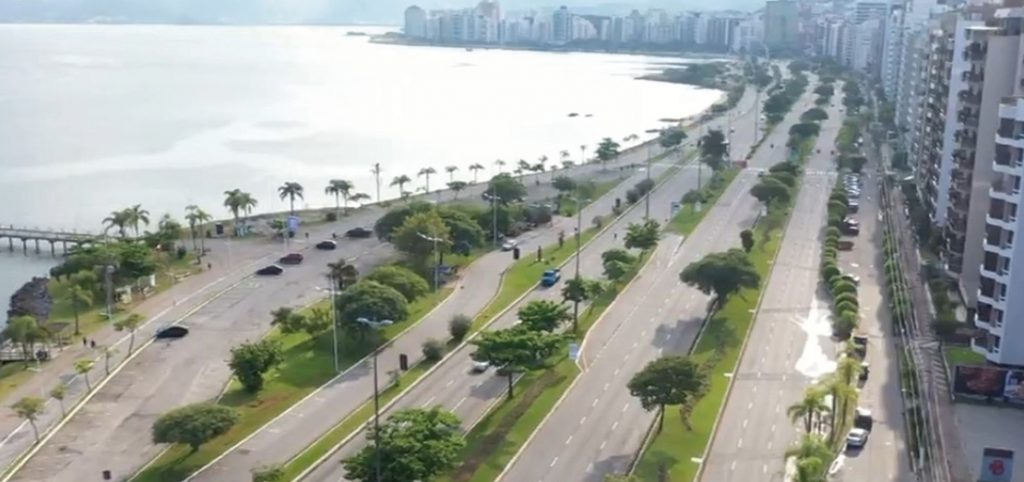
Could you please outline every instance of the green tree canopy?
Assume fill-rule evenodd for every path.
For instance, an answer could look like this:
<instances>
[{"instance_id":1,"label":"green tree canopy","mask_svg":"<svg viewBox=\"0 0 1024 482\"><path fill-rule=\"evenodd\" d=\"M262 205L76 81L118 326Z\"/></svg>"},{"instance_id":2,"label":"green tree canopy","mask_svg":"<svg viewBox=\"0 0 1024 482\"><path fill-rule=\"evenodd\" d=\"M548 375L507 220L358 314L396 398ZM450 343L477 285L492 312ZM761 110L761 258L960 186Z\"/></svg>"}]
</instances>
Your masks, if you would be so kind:
<instances>
[{"instance_id":1,"label":"green tree canopy","mask_svg":"<svg viewBox=\"0 0 1024 482\"><path fill-rule=\"evenodd\" d=\"M625 247L633 249L649 250L655 247L660 237L660 224L656 221L652 220L648 220L643 223L632 223L628 225L625 240Z\"/></svg>"},{"instance_id":2,"label":"green tree canopy","mask_svg":"<svg viewBox=\"0 0 1024 482\"><path fill-rule=\"evenodd\" d=\"M789 200L791 196L789 188L781 181L771 176L766 176L761 178L760 182L751 188L750 194L769 207L778 202L785 202Z\"/></svg>"},{"instance_id":3,"label":"green tree canopy","mask_svg":"<svg viewBox=\"0 0 1024 482\"><path fill-rule=\"evenodd\" d=\"M441 207L438 212L443 222L448 228L453 246L457 247L472 248L484 246L485 230L477 223L476 219L465 211Z\"/></svg>"},{"instance_id":4,"label":"green tree canopy","mask_svg":"<svg viewBox=\"0 0 1024 482\"><path fill-rule=\"evenodd\" d=\"M602 164L613 159L619 155L620 144L610 138L607 137L602 139L597 148L596 153L597 157Z\"/></svg>"},{"instance_id":5,"label":"green tree canopy","mask_svg":"<svg viewBox=\"0 0 1024 482\"><path fill-rule=\"evenodd\" d=\"M649 411L655 408L660 408L659 422L659 431L664 419L664 406L669 405L683 405L690 399L700 394L707 384L707 377L698 364L686 356L667 356L655 360L647 364L644 369L634 375L628 383L628 388L633 396L639 399L644 409Z\"/></svg>"},{"instance_id":6,"label":"green tree canopy","mask_svg":"<svg viewBox=\"0 0 1024 482\"><path fill-rule=\"evenodd\" d=\"M513 396L513 378L515 374L543 367L547 358L554 354L562 344L563 338L559 335L533 330L521 325L512 328L483 332L471 342L478 348L472 355L473 360L489 362L492 366L498 367L507 378L509 399Z\"/></svg>"},{"instance_id":7,"label":"green tree canopy","mask_svg":"<svg viewBox=\"0 0 1024 482\"><path fill-rule=\"evenodd\" d=\"M174 409L160 416L155 422L152 428L152 438L154 443L180 443L189 445L192 452L196 452L200 446L216 437L225 433L238 421L238 415L232 408L212 403L200 403Z\"/></svg>"},{"instance_id":8,"label":"green tree canopy","mask_svg":"<svg viewBox=\"0 0 1024 482\"><path fill-rule=\"evenodd\" d=\"M681 281L698 289L706 294L714 293L719 302L723 302L731 295L743 288L756 288L760 281L760 276L745 253L739 249L732 249L728 251L708 254L702 259L688 265L680 274Z\"/></svg>"},{"instance_id":9,"label":"green tree canopy","mask_svg":"<svg viewBox=\"0 0 1024 482\"><path fill-rule=\"evenodd\" d=\"M671 128L669 129L665 129L660 132L658 140L660 146L666 149L671 149L681 144L683 140L687 138L687 136L683 130L676 128Z\"/></svg>"},{"instance_id":10,"label":"green tree canopy","mask_svg":"<svg viewBox=\"0 0 1024 482\"><path fill-rule=\"evenodd\" d=\"M394 230L401 226L407 218L417 213L429 211L435 208L431 203L419 201L413 201L406 204L400 205L391 209L377 220L374 226L374 231L378 238L382 240L389 240Z\"/></svg>"},{"instance_id":11,"label":"green tree canopy","mask_svg":"<svg viewBox=\"0 0 1024 482\"><path fill-rule=\"evenodd\" d=\"M800 118L801 122L816 122L828 119L828 115L826 111L818 107L814 107L809 109L802 114Z\"/></svg>"},{"instance_id":12,"label":"green tree canopy","mask_svg":"<svg viewBox=\"0 0 1024 482\"><path fill-rule=\"evenodd\" d=\"M231 358L228 363L233 373L247 392L257 392L263 387L263 375L282 361L282 354L280 345L273 341L265 339L257 342L241 344L231 349Z\"/></svg>"},{"instance_id":13,"label":"green tree canopy","mask_svg":"<svg viewBox=\"0 0 1024 482\"><path fill-rule=\"evenodd\" d=\"M552 332L559 328L563 322L573 319L568 311L568 307L554 301L546 300L538 300L529 302L518 311L518 317L524 326L531 330Z\"/></svg>"},{"instance_id":14,"label":"green tree canopy","mask_svg":"<svg viewBox=\"0 0 1024 482\"><path fill-rule=\"evenodd\" d=\"M342 324L357 331L361 330L362 324L356 322L362 318L373 321L390 320L396 322L406 319L408 315L408 303L406 298L397 290L374 281L363 280L348 288L337 296L335 301Z\"/></svg>"},{"instance_id":15,"label":"green tree canopy","mask_svg":"<svg viewBox=\"0 0 1024 482\"><path fill-rule=\"evenodd\" d=\"M555 177L552 184L554 188L562 194L570 193L576 189L577 183L571 178L567 176L562 175Z\"/></svg>"},{"instance_id":16,"label":"green tree canopy","mask_svg":"<svg viewBox=\"0 0 1024 482\"><path fill-rule=\"evenodd\" d=\"M399 411L382 423L378 432L371 430L367 431L368 444L351 458L343 461L347 479L364 482L401 482L429 480L452 469L459 460L460 452L465 446L459 419L452 413L436 407L431 409L407 409ZM377 449L379 445L381 470L380 479L376 478Z\"/></svg>"},{"instance_id":17,"label":"green tree canopy","mask_svg":"<svg viewBox=\"0 0 1024 482\"><path fill-rule=\"evenodd\" d=\"M395 265L386 265L377 268L363 279L369 281L374 281L383 285L393 288L404 296L410 302L428 293L430 289L428 282L418 274L406 268Z\"/></svg>"},{"instance_id":18,"label":"green tree canopy","mask_svg":"<svg viewBox=\"0 0 1024 482\"><path fill-rule=\"evenodd\" d=\"M489 184L487 192L491 195L496 196L498 201L502 204L507 204L518 201L526 197L527 192L525 186L509 173L500 173L492 178Z\"/></svg>"},{"instance_id":19,"label":"green tree canopy","mask_svg":"<svg viewBox=\"0 0 1024 482\"><path fill-rule=\"evenodd\" d=\"M404 223L393 233L392 242L398 250L408 255L414 260L421 263L431 258L434 253L435 243L438 250L450 245L451 234L448 227L436 211L432 210L414 214L406 219ZM442 240L436 243L424 238L424 236Z\"/></svg>"}]
</instances>

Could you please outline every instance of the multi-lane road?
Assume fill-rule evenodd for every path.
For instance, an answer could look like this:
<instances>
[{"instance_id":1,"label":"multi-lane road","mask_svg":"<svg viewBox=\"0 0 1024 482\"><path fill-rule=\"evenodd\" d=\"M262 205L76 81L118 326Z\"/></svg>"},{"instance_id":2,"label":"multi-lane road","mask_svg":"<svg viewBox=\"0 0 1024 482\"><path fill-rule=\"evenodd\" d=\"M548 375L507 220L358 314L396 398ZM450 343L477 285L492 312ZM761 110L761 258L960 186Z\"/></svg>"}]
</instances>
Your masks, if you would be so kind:
<instances>
[{"instance_id":1,"label":"multi-lane road","mask_svg":"<svg viewBox=\"0 0 1024 482\"><path fill-rule=\"evenodd\" d=\"M656 414L644 410L626 387L629 379L649 362L664 354L685 353L697 335L711 298L681 282L677 276L686 266L707 254L739 246L739 232L752 226L759 210L758 201L748 193L757 180L757 169L746 169L737 177L688 239L668 238L663 241L656 260L620 298L588 336L583 350L586 369L569 392L537 430L499 480L512 481L602 481L608 473L622 473L628 469ZM788 127L796 121L811 99L809 94L803 97L751 158L750 167L764 168L785 160Z\"/></svg>"},{"instance_id":2,"label":"multi-lane road","mask_svg":"<svg viewBox=\"0 0 1024 482\"><path fill-rule=\"evenodd\" d=\"M439 406L453 411L468 428L486 414L487 410L504 396L506 388L504 380L491 374L475 375L470 374L472 346L458 351L443 363L419 385L413 388L393 405L387 413L405 408ZM621 237L616 236L628 223L642 220L644 210L639 207L624 214L618 222L593 239L583 252L580 259L582 275L588 277L601 277L600 252L621 245ZM666 220L670 215L672 201L677 201L681 193L697 186L698 174L695 165L687 168L669 178L651 197L651 216L656 219ZM344 472L340 462L353 454L366 444L362 434L358 434L343 445L304 479L312 481L331 481L344 480ZM648 266L638 277L632 287L651 283L650 271L678 254L679 239L664 240ZM739 155L747 151L754 142L753 128L744 130L739 129L732 135L733 149ZM749 120L752 128L754 111L749 108L752 99L745 98L737 110L742 114L731 118L734 125ZM519 304L540 299L561 299L559 289L537 289ZM510 311L496 320L491 329L509 327L516 322L516 306ZM603 320L618 320L615 311L625 304L621 301L615 303ZM712 122L711 127L724 128L729 121L728 117ZM748 209L739 216L748 218L749 224L756 209ZM607 329L613 322L600 322L593 330ZM757 176L749 172L744 182L748 183ZM562 480L583 480L578 478L570 477ZM778 140L774 138L768 141L773 144Z\"/></svg>"},{"instance_id":3,"label":"multi-lane road","mask_svg":"<svg viewBox=\"0 0 1024 482\"><path fill-rule=\"evenodd\" d=\"M119 371L19 469L13 480L78 481L85 474L98 474L109 469L116 478L129 477L163 448L152 443L149 435L152 422L161 414L174 407L215 398L231 377L226 364L229 348L241 342L260 338L269 329L269 312L280 306L300 306L324 297L325 264L343 257L365 272L394 255L391 246L372 240L343 240L335 252L319 252L309 249L305 240L295 240L286 245L265 244L258 248L241 250L235 261L239 268L208 289L215 295L177 304L139 331L137 345L143 344L157 328L176 320L190 328L191 334L184 339L148 345ZM357 211L339 222L309 227L311 242L356 226L370 226L384 212L378 207L368 207ZM293 250L303 250L308 258L303 264L289 269L279 278L259 278L251 276L253 267ZM0 453L8 463L32 444L31 429L21 426L3 442ZM639 161L646 150L640 148L620 157L613 166ZM48 407L44 427L54 424L60 419L58 407ZM589 165L572 170L573 175L594 176L599 166ZM461 197L479 197L486 185L475 185L462 192ZM103 377L105 368L100 362L90 375L94 384ZM84 392L83 379L75 378L70 381L71 389L78 393ZM430 197L443 201L452 199L452 192L443 192ZM523 179L533 188L533 176ZM550 183L550 174L543 174L542 180ZM124 344L119 349L125 354L128 348ZM418 345L410 354L419 355Z\"/></svg>"}]
</instances>

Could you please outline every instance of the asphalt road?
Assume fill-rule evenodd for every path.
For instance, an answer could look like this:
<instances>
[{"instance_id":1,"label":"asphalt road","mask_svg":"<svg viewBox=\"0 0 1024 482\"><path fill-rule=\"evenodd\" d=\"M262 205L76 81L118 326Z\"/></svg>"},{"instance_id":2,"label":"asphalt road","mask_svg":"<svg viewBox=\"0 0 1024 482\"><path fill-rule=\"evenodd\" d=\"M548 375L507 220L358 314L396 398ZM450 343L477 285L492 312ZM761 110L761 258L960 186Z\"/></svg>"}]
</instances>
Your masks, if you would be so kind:
<instances>
[{"instance_id":1,"label":"asphalt road","mask_svg":"<svg viewBox=\"0 0 1024 482\"><path fill-rule=\"evenodd\" d=\"M836 176L830 153L843 118L836 108L829 108L829 119L823 122L815 153L811 155L784 239L765 291L738 370L733 377L733 386L706 459L701 480L717 482L738 481L784 481L784 451L797 437L797 428L787 419L786 408L801 398L806 387L835 369L836 344L830 339L831 329L828 299L821 290L819 279L820 250L826 218L827 199Z\"/></svg>"},{"instance_id":2,"label":"asphalt road","mask_svg":"<svg viewBox=\"0 0 1024 482\"><path fill-rule=\"evenodd\" d=\"M658 255L660 263L652 264L626 292L622 293L603 319L588 335L584 349L585 370L565 397L542 424L498 480L513 481L603 481L606 474L626 472L656 414L643 409L626 387L629 379L649 362L666 353L686 353L697 334L711 297L679 282L678 275L686 266L707 254L739 246L739 232L752 226L760 209L758 201L748 193L757 180L757 170L785 160L787 131L812 98L806 94L751 158L750 167L738 176L687 240L665 239Z\"/></svg>"},{"instance_id":3,"label":"asphalt road","mask_svg":"<svg viewBox=\"0 0 1024 482\"><path fill-rule=\"evenodd\" d=\"M488 373L475 375L470 373L472 346L459 350L390 408L385 414L406 408L440 406L452 411L463 421L464 427L471 427L497 402L505 396L506 384L505 378ZM600 253L622 243L614 234L623 230L626 223L640 221L643 216L642 205L624 215L617 224L593 239L583 252L580 259L581 272L584 277L598 278L602 276ZM671 203L679 198L681 194L697 186L698 174L696 166L688 166L653 193L651 200L651 214L654 219L665 220L670 216ZM344 472L340 462L354 454L365 445L365 435L361 433L352 438L304 479L314 481L329 481L344 480ZM633 287L649 281L651 266L657 266L665 260L666 253L678 248L679 242L677 238L663 240L650 265L639 276ZM735 152L745 152L753 142L752 128L745 131L740 127L732 136ZM539 299L561 300L560 289L538 289L521 301L520 305ZM732 119L733 124L740 124L746 118L753 124L752 97L743 99L738 109L745 115ZM516 306L493 323L492 329L509 327L516 323ZM722 118L710 124L715 127L728 125L728 118ZM748 180L756 179L756 175L750 171L743 177ZM755 209L749 209L744 213L752 221ZM612 311L602 319L616 319ZM618 309L623 303L616 303L610 310ZM603 321L594 330L609 324ZM580 480L572 477L563 480ZM574 265L570 263L567 268L572 269Z\"/></svg>"},{"instance_id":4,"label":"asphalt road","mask_svg":"<svg viewBox=\"0 0 1024 482\"><path fill-rule=\"evenodd\" d=\"M182 340L154 343L136 356L86 403L17 473L12 480L78 481L85 474L100 474L102 470L111 470L115 478L130 476L163 449L150 441L151 422L169 409L189 403L212 399L219 395L231 375L226 365L229 348L244 341L258 339L269 329L269 311L281 306L301 306L323 297L325 263L345 258L365 272L395 255L389 245L372 240L341 240L335 252L316 252L307 245L357 226L370 226L384 211L375 205L357 210L337 223L314 224L300 230L311 234L308 243L303 235L287 244L262 241L235 241L222 244L228 251L224 261L238 268L202 290L215 294L177 302L136 333L136 348L148 342L159 327L178 320L190 329L190 335ZM261 278L251 276L253 269L289 251L303 251L308 258L301 266L289 267L281 277ZM31 428L20 426L0 445L0 457L8 464L32 444ZM51 405L40 419L41 430L54 425L60 418L59 408ZM85 383L81 377L69 378L69 400L84 394ZM609 165L610 169L634 161L647 150L635 150ZM595 176L600 166L589 165L572 169L573 176ZM474 185L460 193L460 197L479 199L486 185ZM106 373L101 360L89 375L94 386ZM127 352L127 341L117 346L120 353L111 359L112 369ZM430 199L452 200L452 192L430 193ZM523 177L524 182L536 191L535 175ZM551 173L539 175L543 182L550 182Z\"/></svg>"}]
</instances>

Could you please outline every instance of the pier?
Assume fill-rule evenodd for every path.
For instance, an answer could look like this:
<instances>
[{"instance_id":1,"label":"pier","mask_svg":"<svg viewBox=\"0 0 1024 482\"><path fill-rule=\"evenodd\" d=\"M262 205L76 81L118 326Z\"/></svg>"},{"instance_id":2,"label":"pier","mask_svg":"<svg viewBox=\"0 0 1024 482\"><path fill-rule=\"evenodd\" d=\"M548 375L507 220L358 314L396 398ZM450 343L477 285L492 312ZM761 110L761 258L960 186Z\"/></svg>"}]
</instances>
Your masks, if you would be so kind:
<instances>
[{"instance_id":1,"label":"pier","mask_svg":"<svg viewBox=\"0 0 1024 482\"><path fill-rule=\"evenodd\" d=\"M25 254L29 253L29 245L34 243L34 253L42 253L41 243L48 243L51 255L56 257L58 244L62 245L63 252L67 254L69 246L80 246L95 243L103 238L103 236L94 234L59 230L51 230L31 228L21 228L13 226L0 226L0 246L2 246L3 240L6 239L8 248L12 253L15 249L15 241L20 241L22 250Z\"/></svg>"}]
</instances>

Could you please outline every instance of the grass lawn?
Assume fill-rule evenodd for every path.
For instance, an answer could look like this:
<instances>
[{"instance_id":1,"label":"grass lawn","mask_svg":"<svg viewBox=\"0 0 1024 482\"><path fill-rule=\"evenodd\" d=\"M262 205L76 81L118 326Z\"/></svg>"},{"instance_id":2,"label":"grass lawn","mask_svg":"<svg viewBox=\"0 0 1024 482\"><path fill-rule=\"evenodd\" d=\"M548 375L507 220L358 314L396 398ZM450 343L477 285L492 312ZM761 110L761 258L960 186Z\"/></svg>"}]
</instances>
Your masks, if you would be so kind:
<instances>
[{"instance_id":1,"label":"grass lawn","mask_svg":"<svg viewBox=\"0 0 1024 482\"><path fill-rule=\"evenodd\" d=\"M606 194L616 186L625 180L625 178L621 178L619 179L614 179L602 182L594 183L594 189L590 199L598 199ZM566 216L574 216L576 212L576 199L571 197L567 197L561 201L561 215ZM584 207L590 201L583 203Z\"/></svg>"},{"instance_id":2,"label":"grass lawn","mask_svg":"<svg viewBox=\"0 0 1024 482\"><path fill-rule=\"evenodd\" d=\"M332 332L327 331L312 339L303 333L283 334L275 329L267 337L282 344L284 362L269 373L263 389L258 394L250 394L243 391L237 381L233 379L224 395L218 403L235 408L239 413L239 421L229 432L205 444L197 452L190 454L188 446L174 445L143 471L132 479L138 482L179 481L209 463L216 457L299 401L335 376L333 365ZM417 300L410 305L410 316L406 321L389 326L381 331L383 340L390 339L419 320L453 292L452 288L445 288ZM343 371L372 352L373 344L339 334L339 366ZM328 300L324 300L313 306L327 307Z\"/></svg>"},{"instance_id":3,"label":"grass lawn","mask_svg":"<svg viewBox=\"0 0 1024 482\"><path fill-rule=\"evenodd\" d=\"M987 361L984 356L975 352L968 346L945 346L945 356L948 364L951 368L957 365L985 365Z\"/></svg>"},{"instance_id":4,"label":"grass lawn","mask_svg":"<svg viewBox=\"0 0 1024 482\"><path fill-rule=\"evenodd\" d=\"M697 212L695 204L684 204L678 213L674 216L669 225L668 229L673 232L683 235L689 235L696 227L725 190L739 173L739 169L726 169L719 174L722 179L718 189L710 189L711 185L704 186L703 191L705 194L706 202L702 206L701 210Z\"/></svg>"}]
</instances>

